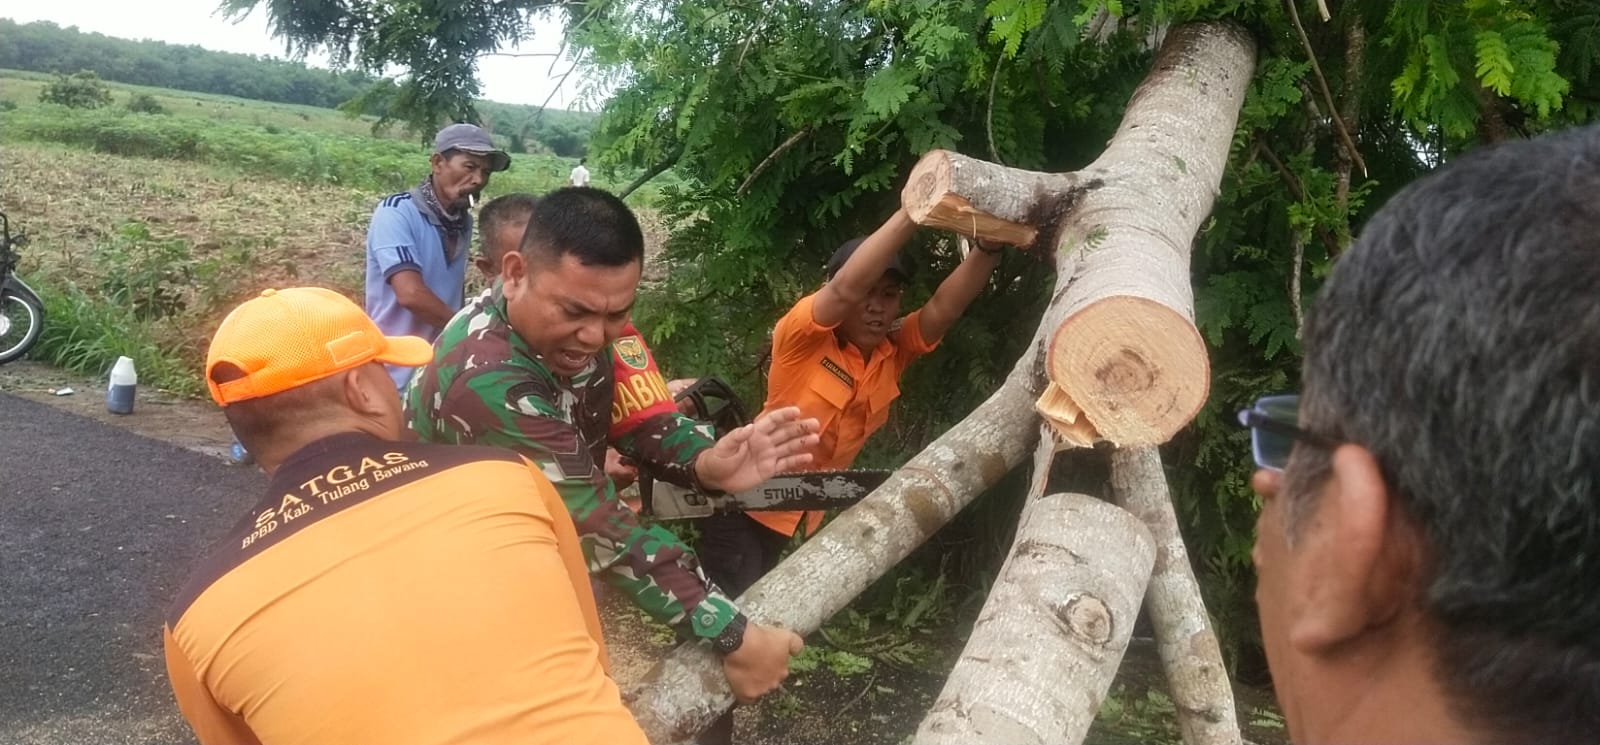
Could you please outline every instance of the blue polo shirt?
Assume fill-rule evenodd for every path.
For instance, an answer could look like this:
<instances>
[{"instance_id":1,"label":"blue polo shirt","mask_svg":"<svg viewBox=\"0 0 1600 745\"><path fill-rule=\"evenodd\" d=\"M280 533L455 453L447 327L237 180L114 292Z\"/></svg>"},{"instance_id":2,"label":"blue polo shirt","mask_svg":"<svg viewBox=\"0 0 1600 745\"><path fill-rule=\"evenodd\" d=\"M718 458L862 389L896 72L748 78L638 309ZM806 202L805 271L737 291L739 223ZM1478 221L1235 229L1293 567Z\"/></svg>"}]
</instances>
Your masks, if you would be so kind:
<instances>
[{"instance_id":1,"label":"blue polo shirt","mask_svg":"<svg viewBox=\"0 0 1600 745\"><path fill-rule=\"evenodd\" d=\"M389 280L396 273L409 270L419 272L425 285L448 307L459 310L464 302L464 285L469 247L463 246L453 262L447 261L440 231L420 212L408 191L387 196L374 211L367 234L365 293L365 310L384 334L418 336L433 342L441 330L423 321L399 304ZM398 388L403 390L413 371L409 368L389 366L389 371ZM469 214L466 234L471 235L471 218Z\"/></svg>"}]
</instances>

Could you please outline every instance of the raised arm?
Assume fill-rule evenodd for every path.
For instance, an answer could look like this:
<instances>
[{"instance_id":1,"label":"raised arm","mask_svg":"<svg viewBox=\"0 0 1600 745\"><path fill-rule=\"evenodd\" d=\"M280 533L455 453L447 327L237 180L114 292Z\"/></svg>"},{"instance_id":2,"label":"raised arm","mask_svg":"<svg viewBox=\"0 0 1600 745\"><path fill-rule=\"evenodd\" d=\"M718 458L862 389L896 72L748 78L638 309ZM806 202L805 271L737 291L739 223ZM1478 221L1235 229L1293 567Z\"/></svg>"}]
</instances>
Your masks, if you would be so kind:
<instances>
[{"instance_id":1,"label":"raised arm","mask_svg":"<svg viewBox=\"0 0 1600 745\"><path fill-rule=\"evenodd\" d=\"M947 276L918 314L922 338L931 345L939 342L971 303L983 290L1000 259L1001 249L980 246L971 251L958 267Z\"/></svg>"},{"instance_id":2,"label":"raised arm","mask_svg":"<svg viewBox=\"0 0 1600 745\"><path fill-rule=\"evenodd\" d=\"M914 234L917 226L902 208L895 211L886 222L870 234L837 272L816 295L812 310L813 319L819 326L832 327L841 322L852 309L862 302L890 265L895 255Z\"/></svg>"}]
</instances>

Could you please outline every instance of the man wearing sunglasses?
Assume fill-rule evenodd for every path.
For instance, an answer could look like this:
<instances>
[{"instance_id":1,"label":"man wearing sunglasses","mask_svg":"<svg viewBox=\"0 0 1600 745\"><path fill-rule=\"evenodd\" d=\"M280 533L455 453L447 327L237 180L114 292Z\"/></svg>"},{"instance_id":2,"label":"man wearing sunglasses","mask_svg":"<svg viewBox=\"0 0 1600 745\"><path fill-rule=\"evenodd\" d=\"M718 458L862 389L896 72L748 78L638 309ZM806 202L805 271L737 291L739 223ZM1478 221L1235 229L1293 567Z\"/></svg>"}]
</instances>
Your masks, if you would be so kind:
<instances>
[{"instance_id":1,"label":"man wearing sunglasses","mask_svg":"<svg viewBox=\"0 0 1600 745\"><path fill-rule=\"evenodd\" d=\"M1303 396L1264 398L1240 416L1251 432L1258 471L1252 485L1264 500L1253 554L1259 577L1257 595L1266 656L1295 743L1600 743L1600 193L1600 128L1591 127L1475 152L1408 187L1371 219L1359 240L1340 258L1306 320Z\"/></svg>"}]
</instances>

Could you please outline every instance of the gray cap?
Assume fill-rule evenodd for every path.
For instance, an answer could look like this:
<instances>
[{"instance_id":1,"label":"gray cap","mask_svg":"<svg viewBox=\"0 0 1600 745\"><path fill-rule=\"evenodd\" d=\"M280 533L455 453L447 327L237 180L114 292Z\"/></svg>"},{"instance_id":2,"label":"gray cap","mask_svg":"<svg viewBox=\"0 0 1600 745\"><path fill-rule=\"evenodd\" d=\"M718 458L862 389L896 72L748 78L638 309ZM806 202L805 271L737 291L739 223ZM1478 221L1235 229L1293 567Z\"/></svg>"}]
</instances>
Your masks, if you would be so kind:
<instances>
[{"instance_id":1,"label":"gray cap","mask_svg":"<svg viewBox=\"0 0 1600 745\"><path fill-rule=\"evenodd\" d=\"M479 127L468 123L456 123L441 129L436 136L433 152L437 154L455 150L484 156L489 159L491 172L503 171L509 168L510 160L508 154L494 145L489 134Z\"/></svg>"}]
</instances>

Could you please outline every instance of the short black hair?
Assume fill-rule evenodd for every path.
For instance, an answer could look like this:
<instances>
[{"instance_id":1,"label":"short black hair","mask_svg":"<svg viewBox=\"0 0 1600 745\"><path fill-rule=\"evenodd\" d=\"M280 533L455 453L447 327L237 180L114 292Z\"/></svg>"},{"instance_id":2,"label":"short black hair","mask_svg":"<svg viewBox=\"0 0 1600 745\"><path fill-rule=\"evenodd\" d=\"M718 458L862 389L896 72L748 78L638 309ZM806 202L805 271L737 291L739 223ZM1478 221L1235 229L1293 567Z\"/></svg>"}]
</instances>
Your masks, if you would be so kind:
<instances>
[{"instance_id":1,"label":"short black hair","mask_svg":"<svg viewBox=\"0 0 1600 745\"><path fill-rule=\"evenodd\" d=\"M590 187L566 187L550 192L536 201L519 251L535 266L541 261L555 261L566 255L574 255L583 265L615 267L642 261L644 255L642 230L635 216L623 201L607 191Z\"/></svg>"},{"instance_id":2,"label":"short black hair","mask_svg":"<svg viewBox=\"0 0 1600 745\"><path fill-rule=\"evenodd\" d=\"M1419 603L1435 627L1435 675L1459 719L1505 743L1600 742L1600 515L1600 196L1600 127L1592 126L1470 153L1404 189L1373 217L1356 243L1341 256L1307 316L1301 419L1311 432L1364 446L1374 454L1399 508L1423 534L1426 564ZM1300 447L1288 466L1284 491L1291 541L1327 471L1327 453Z\"/></svg>"},{"instance_id":3,"label":"short black hair","mask_svg":"<svg viewBox=\"0 0 1600 745\"><path fill-rule=\"evenodd\" d=\"M527 193L511 193L497 197L484 204L478 215L480 246L485 255L489 255L489 247L492 237L497 235L503 226L519 222L528 222L537 202L537 197Z\"/></svg>"}]
</instances>

